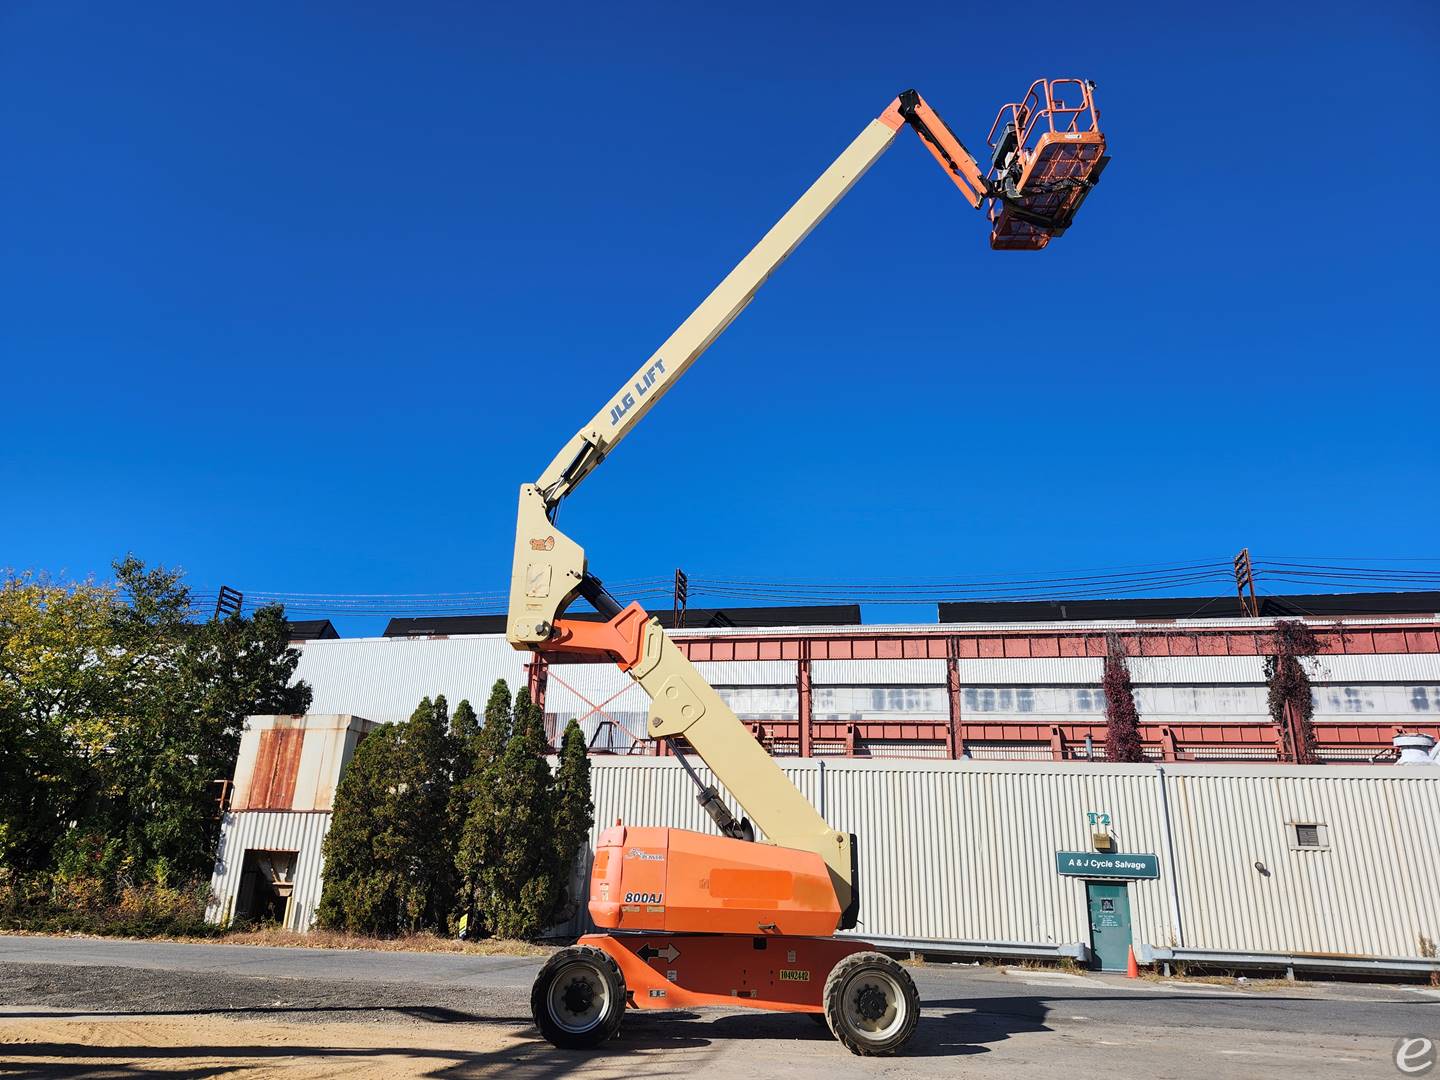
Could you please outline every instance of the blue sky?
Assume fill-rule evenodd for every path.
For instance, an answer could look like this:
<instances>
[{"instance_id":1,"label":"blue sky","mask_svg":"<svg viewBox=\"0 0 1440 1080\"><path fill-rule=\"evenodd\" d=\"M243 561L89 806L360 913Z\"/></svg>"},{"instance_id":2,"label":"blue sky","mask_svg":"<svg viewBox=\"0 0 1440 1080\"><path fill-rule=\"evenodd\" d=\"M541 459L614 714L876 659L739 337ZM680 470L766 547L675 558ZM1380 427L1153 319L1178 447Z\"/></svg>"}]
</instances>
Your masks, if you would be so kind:
<instances>
[{"instance_id":1,"label":"blue sky","mask_svg":"<svg viewBox=\"0 0 1440 1080\"><path fill-rule=\"evenodd\" d=\"M769 6L483 5L125 5L11 1L0 8L0 355L7 405L0 443L0 563L84 576L126 551L187 569L196 585L332 593L453 592L504 588L516 494L843 147L901 89L916 85L975 150L998 108L1042 74L1093 77L1115 160L1072 232L1038 256L989 252L984 225L907 133L567 508L564 524L607 580L691 573L771 580L970 580L990 573L1225 558L1243 545L1264 553L1432 555L1437 527L1436 219L1429 190L1440 164L1433 124L1440 16L1424 3L1203 5L1027 5L1023 15L964 5Z\"/></svg>"}]
</instances>

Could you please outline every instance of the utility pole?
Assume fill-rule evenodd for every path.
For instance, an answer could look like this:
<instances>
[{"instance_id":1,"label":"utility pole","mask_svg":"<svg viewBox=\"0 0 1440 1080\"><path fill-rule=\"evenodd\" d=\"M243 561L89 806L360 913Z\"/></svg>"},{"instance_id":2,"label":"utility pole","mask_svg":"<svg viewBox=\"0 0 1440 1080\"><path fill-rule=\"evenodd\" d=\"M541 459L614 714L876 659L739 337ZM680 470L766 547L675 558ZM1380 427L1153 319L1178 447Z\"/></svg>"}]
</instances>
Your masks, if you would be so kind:
<instances>
[{"instance_id":1,"label":"utility pole","mask_svg":"<svg viewBox=\"0 0 1440 1080\"><path fill-rule=\"evenodd\" d=\"M214 615L216 619L227 617L240 613L243 605L243 593L228 586L222 585L218 595Z\"/></svg>"},{"instance_id":2,"label":"utility pole","mask_svg":"<svg viewBox=\"0 0 1440 1080\"><path fill-rule=\"evenodd\" d=\"M1250 555L1248 547L1241 550L1233 561L1236 586L1242 612L1245 617L1257 618L1259 614ZM1246 592L1248 587L1248 597Z\"/></svg>"},{"instance_id":3,"label":"utility pole","mask_svg":"<svg viewBox=\"0 0 1440 1080\"><path fill-rule=\"evenodd\" d=\"M675 571L673 598L673 628L678 629L683 628L684 620L688 598L688 580L686 574L678 567Z\"/></svg>"}]
</instances>

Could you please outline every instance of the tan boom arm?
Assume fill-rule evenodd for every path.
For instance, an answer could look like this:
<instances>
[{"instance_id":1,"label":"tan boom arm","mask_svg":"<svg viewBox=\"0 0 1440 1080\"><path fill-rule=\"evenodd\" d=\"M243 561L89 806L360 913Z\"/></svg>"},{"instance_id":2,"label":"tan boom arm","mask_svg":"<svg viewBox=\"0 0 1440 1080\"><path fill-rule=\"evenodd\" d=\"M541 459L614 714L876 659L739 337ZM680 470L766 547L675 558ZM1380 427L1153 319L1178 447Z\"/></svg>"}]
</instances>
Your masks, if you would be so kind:
<instances>
[{"instance_id":1,"label":"tan boom arm","mask_svg":"<svg viewBox=\"0 0 1440 1080\"><path fill-rule=\"evenodd\" d=\"M583 549L553 525L555 507L603 460L751 301L760 287L887 149L903 123L912 125L973 207L978 208L990 189L972 157L915 91L907 91L863 131L635 374L565 446L535 482L521 487L506 634L513 647L541 652L581 654L615 660L652 698L648 734L656 739L683 736L769 840L780 845L819 853L829 866L842 912L841 927L854 926L858 907L853 836L831 829L663 630L636 605L622 609L588 573ZM581 594L610 621L602 624L562 619L564 611ZM708 806L718 823L729 812Z\"/></svg>"}]
</instances>

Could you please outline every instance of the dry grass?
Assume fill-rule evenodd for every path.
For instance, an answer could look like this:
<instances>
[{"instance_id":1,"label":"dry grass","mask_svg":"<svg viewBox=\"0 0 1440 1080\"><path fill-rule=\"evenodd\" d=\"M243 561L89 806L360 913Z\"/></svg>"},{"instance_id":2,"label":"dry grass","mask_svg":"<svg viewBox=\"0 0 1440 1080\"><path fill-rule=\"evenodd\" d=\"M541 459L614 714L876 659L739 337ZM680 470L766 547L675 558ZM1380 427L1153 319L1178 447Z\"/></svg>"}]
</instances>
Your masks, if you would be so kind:
<instances>
[{"instance_id":1,"label":"dry grass","mask_svg":"<svg viewBox=\"0 0 1440 1080\"><path fill-rule=\"evenodd\" d=\"M1162 974L1142 969L1140 977L1146 981L1172 983L1178 982L1215 985L1240 990L1260 992L1271 992L1283 990L1294 990L1305 985L1304 980L1293 980L1277 978L1247 977L1245 982L1240 982L1238 977L1221 975L1203 975L1178 973L1168 977Z\"/></svg>"},{"instance_id":2,"label":"dry grass","mask_svg":"<svg viewBox=\"0 0 1440 1080\"><path fill-rule=\"evenodd\" d=\"M465 954L484 956L498 955L528 957L547 957L559 947L505 939L488 939L472 942L463 942L427 933L410 934L388 939L314 929L307 933L269 928L234 932L220 932L210 936L157 935L141 938L125 935L103 935L109 939L135 941L167 941L190 944L228 944L255 946ZM23 930L2 930L0 936L29 937L67 937L96 938L95 934Z\"/></svg>"},{"instance_id":3,"label":"dry grass","mask_svg":"<svg viewBox=\"0 0 1440 1080\"><path fill-rule=\"evenodd\" d=\"M983 965L995 967L1003 974L1011 970L1031 972L1038 971L1057 971L1062 973L1079 975L1088 974L1072 957L1058 957L1053 959L1041 958L1010 960L987 958L980 961Z\"/></svg>"},{"instance_id":4,"label":"dry grass","mask_svg":"<svg viewBox=\"0 0 1440 1080\"><path fill-rule=\"evenodd\" d=\"M428 933L420 933L391 938L375 938L362 935L316 929L306 933L270 928L227 933L217 940L224 943L242 945L438 953L451 953L488 956L497 955L532 957L547 956L554 951L554 947L506 939L488 939L464 942Z\"/></svg>"}]
</instances>

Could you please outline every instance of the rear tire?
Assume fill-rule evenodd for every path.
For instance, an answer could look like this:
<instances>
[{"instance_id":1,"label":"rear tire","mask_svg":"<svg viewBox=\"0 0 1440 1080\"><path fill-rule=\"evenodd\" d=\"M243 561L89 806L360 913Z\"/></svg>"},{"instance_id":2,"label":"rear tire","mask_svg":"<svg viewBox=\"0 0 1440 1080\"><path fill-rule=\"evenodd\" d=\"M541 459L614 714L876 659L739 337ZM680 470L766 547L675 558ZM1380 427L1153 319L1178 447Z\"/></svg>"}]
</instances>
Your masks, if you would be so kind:
<instances>
[{"instance_id":1,"label":"rear tire","mask_svg":"<svg viewBox=\"0 0 1440 1080\"><path fill-rule=\"evenodd\" d=\"M542 968L532 988L531 999L532 1016L542 1036L553 1045L566 1049L589 1049L615 1036L619 1029L625 1007L626 989L623 975L615 961L601 949L583 946L564 949L553 955Z\"/></svg>"},{"instance_id":2,"label":"rear tire","mask_svg":"<svg viewBox=\"0 0 1440 1080\"><path fill-rule=\"evenodd\" d=\"M823 998L826 1021L837 1040L854 1054L865 1056L889 1055L899 1050L912 1036L918 1022L920 1007L918 992L909 973L897 962L877 952L860 952L846 957L833 968L825 983Z\"/></svg>"}]
</instances>

